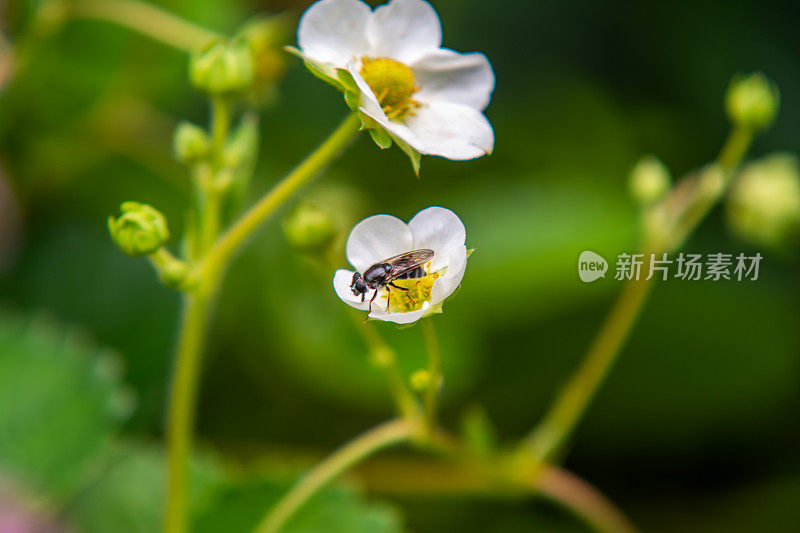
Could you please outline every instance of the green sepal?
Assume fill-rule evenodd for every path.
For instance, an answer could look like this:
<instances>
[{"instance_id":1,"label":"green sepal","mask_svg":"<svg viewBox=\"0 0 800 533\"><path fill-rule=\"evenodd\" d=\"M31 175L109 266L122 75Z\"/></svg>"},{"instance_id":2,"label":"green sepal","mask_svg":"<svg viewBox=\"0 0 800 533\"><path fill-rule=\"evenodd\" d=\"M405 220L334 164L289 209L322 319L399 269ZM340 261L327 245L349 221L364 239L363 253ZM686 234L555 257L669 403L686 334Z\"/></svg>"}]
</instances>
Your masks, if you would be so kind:
<instances>
[{"instance_id":1,"label":"green sepal","mask_svg":"<svg viewBox=\"0 0 800 533\"><path fill-rule=\"evenodd\" d=\"M352 75L348 70L339 68L336 71L338 81L342 84L346 91L352 91L360 94L360 89L358 85Z\"/></svg>"},{"instance_id":2,"label":"green sepal","mask_svg":"<svg viewBox=\"0 0 800 533\"><path fill-rule=\"evenodd\" d=\"M289 46L285 46L284 49L291 54L303 60L305 66L313 75L331 85L338 90L343 91L346 89L345 88L338 78L336 70L332 67L314 61L304 56L300 50L295 47Z\"/></svg>"},{"instance_id":3,"label":"green sepal","mask_svg":"<svg viewBox=\"0 0 800 533\"><path fill-rule=\"evenodd\" d=\"M392 137L385 129L379 128L374 128L367 130L375 143L382 149L387 149L391 147L392 143Z\"/></svg>"},{"instance_id":4,"label":"green sepal","mask_svg":"<svg viewBox=\"0 0 800 533\"><path fill-rule=\"evenodd\" d=\"M409 158L416 176L419 178L420 174L421 154L407 143L393 134L390 134L395 143L403 150Z\"/></svg>"},{"instance_id":5,"label":"green sepal","mask_svg":"<svg viewBox=\"0 0 800 533\"><path fill-rule=\"evenodd\" d=\"M344 90L344 98L347 105L354 112L358 110L360 105L360 93L354 91ZM363 118L362 120L362 126L363 124Z\"/></svg>"}]
</instances>

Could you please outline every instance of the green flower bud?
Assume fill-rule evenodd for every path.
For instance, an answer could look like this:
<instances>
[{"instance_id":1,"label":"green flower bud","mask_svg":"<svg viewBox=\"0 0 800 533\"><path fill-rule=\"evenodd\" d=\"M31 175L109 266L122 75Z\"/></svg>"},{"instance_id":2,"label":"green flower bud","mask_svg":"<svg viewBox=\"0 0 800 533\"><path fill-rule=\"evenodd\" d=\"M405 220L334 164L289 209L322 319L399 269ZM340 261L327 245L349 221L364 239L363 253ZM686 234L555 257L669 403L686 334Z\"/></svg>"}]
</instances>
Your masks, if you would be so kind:
<instances>
[{"instance_id":1,"label":"green flower bud","mask_svg":"<svg viewBox=\"0 0 800 533\"><path fill-rule=\"evenodd\" d=\"M159 211L148 205L129 201L121 204L120 209L122 214L119 218L109 217L108 226L111 236L117 246L125 253L132 256L139 256L152 254L164 245L169 238L169 234L165 217Z\"/></svg>"},{"instance_id":2,"label":"green flower bud","mask_svg":"<svg viewBox=\"0 0 800 533\"><path fill-rule=\"evenodd\" d=\"M732 122L755 131L768 127L774 119L778 111L780 103L779 92L777 86L760 73L755 73L747 76L734 78L728 89L726 99L726 109L729 117Z\"/></svg>"},{"instance_id":3,"label":"green flower bud","mask_svg":"<svg viewBox=\"0 0 800 533\"><path fill-rule=\"evenodd\" d=\"M182 120L178 125L175 130L173 138L173 150L176 158L181 162L185 164L190 164L195 163L207 157L210 147L210 141L208 135L204 129L194 124Z\"/></svg>"},{"instance_id":4,"label":"green flower bud","mask_svg":"<svg viewBox=\"0 0 800 533\"><path fill-rule=\"evenodd\" d=\"M242 40L218 41L210 43L203 51L193 56L190 62L190 80L195 87L210 94L224 96L243 92L250 88L253 82L253 61L250 46Z\"/></svg>"},{"instance_id":5,"label":"green flower bud","mask_svg":"<svg viewBox=\"0 0 800 533\"><path fill-rule=\"evenodd\" d=\"M282 15L266 17L259 17L249 22L242 27L237 34L236 39L246 42L250 47L252 56L254 81L253 86L253 97L259 102L268 102L274 99L276 83L282 78L286 70L287 63L283 45L287 43L290 31L290 25L288 17Z\"/></svg>"},{"instance_id":6,"label":"green flower bud","mask_svg":"<svg viewBox=\"0 0 800 533\"><path fill-rule=\"evenodd\" d=\"M639 160L631 171L629 178L629 186L631 194L637 201L643 205L649 205L660 199L669 190L671 182L670 172L660 160L653 156L645 156Z\"/></svg>"},{"instance_id":7,"label":"green flower bud","mask_svg":"<svg viewBox=\"0 0 800 533\"><path fill-rule=\"evenodd\" d=\"M418 392L422 392L426 390L431 387L432 383L432 379L428 370L421 369L416 371L411 375L410 379L410 383L413 389Z\"/></svg>"},{"instance_id":8,"label":"green flower bud","mask_svg":"<svg viewBox=\"0 0 800 533\"><path fill-rule=\"evenodd\" d=\"M333 242L337 235L337 230L330 216L325 210L310 202L302 201L292 208L283 219L283 226L284 234L289 244L296 249L307 253L324 252Z\"/></svg>"},{"instance_id":9,"label":"green flower bud","mask_svg":"<svg viewBox=\"0 0 800 533\"><path fill-rule=\"evenodd\" d=\"M796 156L784 153L772 155L746 165L734 183L727 199L727 219L732 230L747 240L757 243L775 247L779 247L788 243L800 233L800 164Z\"/></svg>"}]
</instances>

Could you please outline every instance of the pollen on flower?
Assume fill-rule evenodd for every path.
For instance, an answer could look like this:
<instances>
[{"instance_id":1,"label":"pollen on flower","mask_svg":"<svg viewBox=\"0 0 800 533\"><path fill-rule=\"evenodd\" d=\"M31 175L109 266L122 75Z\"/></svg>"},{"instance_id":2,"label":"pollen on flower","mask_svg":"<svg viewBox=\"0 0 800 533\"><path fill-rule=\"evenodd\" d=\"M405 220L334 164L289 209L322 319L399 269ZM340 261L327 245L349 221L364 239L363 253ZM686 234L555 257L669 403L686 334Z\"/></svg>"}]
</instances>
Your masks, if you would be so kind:
<instances>
[{"instance_id":1,"label":"pollen on flower","mask_svg":"<svg viewBox=\"0 0 800 533\"><path fill-rule=\"evenodd\" d=\"M374 93L387 116L390 120L399 121L413 113L420 104L411 97L419 90L412 69L406 65L393 59L381 57L377 58L363 57L362 62L361 75Z\"/></svg>"},{"instance_id":2,"label":"pollen on flower","mask_svg":"<svg viewBox=\"0 0 800 533\"><path fill-rule=\"evenodd\" d=\"M433 285L436 279L443 274L443 271L437 271L429 274L421 278L414 278L394 280L393 284L409 290L405 291L395 288L390 291L385 291L381 296L386 300L388 296L389 313L401 313L415 311L421 309L425 301L430 301Z\"/></svg>"}]
</instances>

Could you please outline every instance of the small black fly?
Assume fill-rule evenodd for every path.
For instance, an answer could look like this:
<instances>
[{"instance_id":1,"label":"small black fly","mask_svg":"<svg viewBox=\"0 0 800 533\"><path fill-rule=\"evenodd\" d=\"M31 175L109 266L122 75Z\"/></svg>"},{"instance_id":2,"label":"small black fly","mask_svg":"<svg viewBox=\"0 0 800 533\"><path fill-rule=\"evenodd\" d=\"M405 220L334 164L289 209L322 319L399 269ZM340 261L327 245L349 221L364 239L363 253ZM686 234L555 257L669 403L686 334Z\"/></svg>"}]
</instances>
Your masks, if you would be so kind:
<instances>
[{"instance_id":1,"label":"small black fly","mask_svg":"<svg viewBox=\"0 0 800 533\"><path fill-rule=\"evenodd\" d=\"M381 288L386 288L388 293L393 288L405 291L409 289L395 285L393 281L401 279L420 278L426 275L423 265L432 259L435 251L429 249L418 249L394 256L374 264L361 273L357 272L353 275L352 282L350 287L354 295L361 296L361 301L365 301L365 294L369 288L375 291L370 301L369 312L371 312L371 306ZM387 297L387 314L389 311L389 301Z\"/></svg>"}]
</instances>

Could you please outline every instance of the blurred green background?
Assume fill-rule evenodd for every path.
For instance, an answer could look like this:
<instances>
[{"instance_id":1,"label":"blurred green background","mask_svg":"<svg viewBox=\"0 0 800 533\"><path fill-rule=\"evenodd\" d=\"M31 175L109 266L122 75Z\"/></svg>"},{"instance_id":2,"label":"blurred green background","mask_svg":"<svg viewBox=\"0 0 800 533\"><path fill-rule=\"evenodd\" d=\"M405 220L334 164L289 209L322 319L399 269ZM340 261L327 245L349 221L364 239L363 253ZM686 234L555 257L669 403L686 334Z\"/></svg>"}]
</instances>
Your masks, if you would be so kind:
<instances>
[{"instance_id":1,"label":"blurred green background","mask_svg":"<svg viewBox=\"0 0 800 533\"><path fill-rule=\"evenodd\" d=\"M445 205L461 216L474 249L461 291L438 320L445 371L443 424L455 429L466 406L485 407L503 441L516 439L535 423L583 353L621 284L610 277L587 286L576 275L577 256L591 249L610 259L637 246L637 210L626 189L626 174L642 153L655 153L679 176L713 159L729 130L722 107L725 88L734 73L761 70L780 86L783 107L773 127L756 141L753 158L778 150L800 153L800 13L792 1L550 2L436 0L447 48L484 51L494 66L498 85L487 113L497 133L495 154L466 164L425 157L418 181L400 150L380 151L364 136L305 194L338 214L344 234L356 220L383 211L407 219L427 205ZM0 300L6 320L44 320L82 331L95 344L112 348L124 359L124 383L138 399L123 433L145 443L160 440L180 295L159 285L147 262L122 256L108 237L104 220L126 199L159 206L178 236L190 184L185 169L171 158L171 132L178 119L206 123L207 101L188 86L186 55L119 27L94 20L69 21L31 48L25 66L0 96ZM800 522L800 261L796 251L773 252L737 240L726 230L722 210L717 208L685 249L695 252L763 253L758 282L670 282L659 284L619 362L577 432L566 465L608 494L646 532L795 532ZM331 274L287 247L277 223L263 229L229 271L210 335L198 416L200 445L241 463L279 449L319 454L390 415L391 405L381 373L369 364L363 342L330 286ZM292 59L277 102L261 114L262 147L251 198L268 188L325 136L347 112L341 97ZM408 529L419 533L449 531L584 531L575 520L545 503L403 496L396 498ZM310 1L208 1L174 0L158 4L208 28L230 33L256 12L287 10L297 18ZM379 325L409 374L425 363L421 330ZM12 0L2 7L2 31L13 40L28 25L35 3Z\"/></svg>"}]
</instances>

